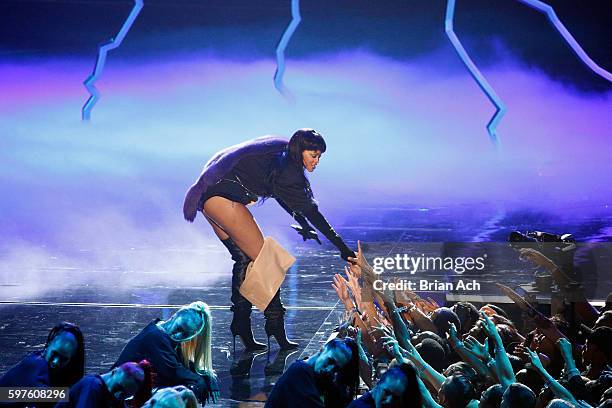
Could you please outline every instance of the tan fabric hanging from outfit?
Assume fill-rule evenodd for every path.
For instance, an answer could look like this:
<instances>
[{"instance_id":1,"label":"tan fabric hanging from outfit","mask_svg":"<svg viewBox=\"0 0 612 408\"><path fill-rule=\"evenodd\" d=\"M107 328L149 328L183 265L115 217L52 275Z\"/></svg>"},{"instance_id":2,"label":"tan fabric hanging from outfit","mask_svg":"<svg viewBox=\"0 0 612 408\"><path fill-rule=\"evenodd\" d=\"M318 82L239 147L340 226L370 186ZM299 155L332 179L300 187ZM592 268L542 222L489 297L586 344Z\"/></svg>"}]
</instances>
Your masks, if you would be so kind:
<instances>
[{"instance_id":1,"label":"tan fabric hanging from outfit","mask_svg":"<svg viewBox=\"0 0 612 408\"><path fill-rule=\"evenodd\" d=\"M277 242L271 237L266 237L262 248L256 259L249 264L247 269L245 278L240 288L240 293L261 311L264 311L280 287L284 280L288 269L289 269L297 259L290 254Z\"/></svg>"}]
</instances>

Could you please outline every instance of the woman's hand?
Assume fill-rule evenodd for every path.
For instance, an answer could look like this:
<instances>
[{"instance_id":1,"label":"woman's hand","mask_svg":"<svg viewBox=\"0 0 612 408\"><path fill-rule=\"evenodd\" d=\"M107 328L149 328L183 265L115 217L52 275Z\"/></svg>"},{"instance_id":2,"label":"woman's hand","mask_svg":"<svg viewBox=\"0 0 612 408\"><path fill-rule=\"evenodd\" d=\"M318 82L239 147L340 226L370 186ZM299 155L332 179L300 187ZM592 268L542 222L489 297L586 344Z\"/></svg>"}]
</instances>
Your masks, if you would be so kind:
<instances>
[{"instance_id":1,"label":"woman's hand","mask_svg":"<svg viewBox=\"0 0 612 408\"><path fill-rule=\"evenodd\" d=\"M304 242L305 241L309 239L313 239L321 245L322 244L315 229L309 226L291 225L292 228L297 231L300 236L302 236Z\"/></svg>"},{"instance_id":2,"label":"woman's hand","mask_svg":"<svg viewBox=\"0 0 612 408\"><path fill-rule=\"evenodd\" d=\"M419 362L423 361L421 356L416 348L412 343L412 342L408 341L406 345L406 348L401 350L402 351L403 351L405 356L413 362Z\"/></svg>"},{"instance_id":3,"label":"woman's hand","mask_svg":"<svg viewBox=\"0 0 612 408\"><path fill-rule=\"evenodd\" d=\"M393 330L390 328L379 322L379 325L377 326L373 326L372 328L373 330L381 332L383 335L383 337L388 337L393 336Z\"/></svg>"},{"instance_id":4,"label":"woman's hand","mask_svg":"<svg viewBox=\"0 0 612 408\"><path fill-rule=\"evenodd\" d=\"M562 358L564 359L566 370L576 369L576 366L573 355L573 348L570 342L565 338L561 338L556 342L561 352Z\"/></svg>"},{"instance_id":5,"label":"woman's hand","mask_svg":"<svg viewBox=\"0 0 612 408\"><path fill-rule=\"evenodd\" d=\"M207 402L217 403L220 397L220 391L216 375L209 373L205 373L201 375L205 382L207 386L207 390L206 399Z\"/></svg>"},{"instance_id":6,"label":"woman's hand","mask_svg":"<svg viewBox=\"0 0 612 408\"><path fill-rule=\"evenodd\" d=\"M220 397L220 391L211 391L210 396L210 398L209 398L213 404L215 404L219 401Z\"/></svg>"},{"instance_id":7,"label":"woman's hand","mask_svg":"<svg viewBox=\"0 0 612 408\"><path fill-rule=\"evenodd\" d=\"M354 252L347 247L342 250L340 255L342 259L350 263L353 263L352 259L355 259L356 255Z\"/></svg>"}]
</instances>

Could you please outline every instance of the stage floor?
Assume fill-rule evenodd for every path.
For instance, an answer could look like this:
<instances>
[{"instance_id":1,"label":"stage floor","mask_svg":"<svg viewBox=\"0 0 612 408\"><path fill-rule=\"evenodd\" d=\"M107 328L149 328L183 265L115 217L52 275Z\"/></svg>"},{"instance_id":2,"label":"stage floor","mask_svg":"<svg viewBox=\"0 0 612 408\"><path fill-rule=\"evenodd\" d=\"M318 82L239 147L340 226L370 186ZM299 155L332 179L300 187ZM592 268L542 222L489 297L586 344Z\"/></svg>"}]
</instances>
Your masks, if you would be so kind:
<instances>
[{"instance_id":1,"label":"stage floor","mask_svg":"<svg viewBox=\"0 0 612 408\"><path fill-rule=\"evenodd\" d=\"M229 269L207 265L201 275L193 277L193 284L160 282L154 276L169 271L127 270L86 271L55 264L51 259L49 267L23 271L23 280L12 270L11 281L3 280L0 289L0 348L3 358L0 362L0 374L4 372L24 355L43 346L49 328L59 321L70 321L81 325L86 341L86 371L90 373L104 372L112 365L127 340L137 333L152 319L169 317L179 306L202 299L211 306L214 322L213 342L214 366L221 382L222 400L217 406L262 406L266 396L285 367L293 361L311 354L317 350L338 323L341 312L331 282L334 273L341 272L343 264L336 251L327 243L322 246L296 241L290 251L298 258L283 284L282 297L287 310L287 328L290 338L300 343L300 349L289 354L280 352L273 340L271 351L258 354L243 353L239 340L234 353L229 328L232 313L229 309L230 281ZM559 233L572 232L579 241L610 242L611 210L600 208L596 216L557 217L543 213L501 211L491 206L482 206L476 212L470 205L451 208L421 208L406 206L391 208L371 208L353 209L353 217L335 228L353 246L358 239L367 244L367 255L371 257L410 253L449 253L458 250L441 244L447 242L460 243L490 241L502 242L511 230L537 229ZM516 260L516 254L505 252L506 244L483 248L490 253L497 253L496 260L503 267L477 276L465 274L465 278L479 279L482 295L499 295L493 283L502 282L517 285L531 280L534 271ZM194 257L203 262L226 255L219 243L198 251L186 250L181 256ZM83 282L78 277L84 273L106 274L107 280L73 285L56 285L57 280ZM610 268L606 268L606 276L600 267L598 298L606 295L611 289ZM255 310L253 314L253 330L257 339L265 343L263 315ZM109 251L108 256L143 256L137 249ZM427 279L449 280L448 274L429 273ZM130 285L115 283L124 281L116 278L126 274L130 276ZM32 289L32 274L40 279L40 285ZM472 252L482 248L471 247ZM179 249L173 248L174 256Z\"/></svg>"}]
</instances>

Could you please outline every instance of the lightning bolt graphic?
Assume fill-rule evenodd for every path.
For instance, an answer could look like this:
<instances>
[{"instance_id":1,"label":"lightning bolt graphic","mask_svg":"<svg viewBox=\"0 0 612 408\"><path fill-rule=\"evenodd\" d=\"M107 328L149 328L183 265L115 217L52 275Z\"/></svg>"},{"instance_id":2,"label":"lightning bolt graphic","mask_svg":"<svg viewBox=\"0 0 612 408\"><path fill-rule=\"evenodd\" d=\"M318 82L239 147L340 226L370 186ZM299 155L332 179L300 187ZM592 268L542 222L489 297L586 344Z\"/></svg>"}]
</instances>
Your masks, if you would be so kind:
<instances>
[{"instance_id":1,"label":"lightning bolt graphic","mask_svg":"<svg viewBox=\"0 0 612 408\"><path fill-rule=\"evenodd\" d=\"M109 51L119 47L142 9L144 5L144 0L134 0L134 5L127 18L116 36L100 46L93 72L84 82L84 85L90 94L90 96L82 108L82 120L89 120L91 116L91 111L101 96L95 85L102 73L105 65L107 54Z\"/></svg>"},{"instance_id":2,"label":"lightning bolt graphic","mask_svg":"<svg viewBox=\"0 0 612 408\"><path fill-rule=\"evenodd\" d=\"M445 21L445 31L448 37L460 58L467 68L473 78L491 102L496 107L496 111L486 126L490 139L495 146L499 147L499 140L496 129L498 124L501 120L506 110L506 106L485 78L469 56L454 31L454 22L455 0L448 0L447 5Z\"/></svg>"},{"instance_id":3,"label":"lightning bolt graphic","mask_svg":"<svg viewBox=\"0 0 612 408\"><path fill-rule=\"evenodd\" d=\"M276 51L277 67L274 76L274 87L286 98L291 99L291 95L283 83L283 78L285 70L285 50L291 38L301 21L300 8L299 0L291 0L291 9L292 19L291 21L285 30L277 46Z\"/></svg>"},{"instance_id":4,"label":"lightning bolt graphic","mask_svg":"<svg viewBox=\"0 0 612 408\"><path fill-rule=\"evenodd\" d=\"M522 3L545 14L547 18L561 35L581 61L594 72L608 81L612 82L612 74L601 67L591 59L559 19L551 6L538 0L516 0Z\"/></svg>"}]
</instances>

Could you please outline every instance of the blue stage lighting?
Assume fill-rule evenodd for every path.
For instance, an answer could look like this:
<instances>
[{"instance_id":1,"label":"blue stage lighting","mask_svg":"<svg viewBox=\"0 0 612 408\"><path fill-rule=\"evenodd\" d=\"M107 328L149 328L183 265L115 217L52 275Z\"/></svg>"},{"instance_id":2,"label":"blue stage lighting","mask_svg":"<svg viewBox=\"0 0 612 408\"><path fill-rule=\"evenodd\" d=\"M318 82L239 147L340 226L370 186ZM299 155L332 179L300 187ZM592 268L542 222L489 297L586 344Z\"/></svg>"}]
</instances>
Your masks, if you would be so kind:
<instances>
[{"instance_id":1,"label":"blue stage lighting","mask_svg":"<svg viewBox=\"0 0 612 408\"><path fill-rule=\"evenodd\" d=\"M285 97L289 99L293 99L290 93L286 88L283 82L283 78L285 70L285 50L291 38L301 21L300 8L299 0L291 0L291 6L292 20L284 32L277 46L276 50L277 68L274 75L274 84L276 89Z\"/></svg>"},{"instance_id":2,"label":"blue stage lighting","mask_svg":"<svg viewBox=\"0 0 612 408\"><path fill-rule=\"evenodd\" d=\"M100 46L93 72L84 82L84 85L90 94L90 96L82 108L82 120L89 120L91 116L91 111L101 96L95 85L103 71L108 51L118 48L121 44L144 5L144 0L134 0L134 5L129 15L116 36Z\"/></svg>"}]
</instances>

